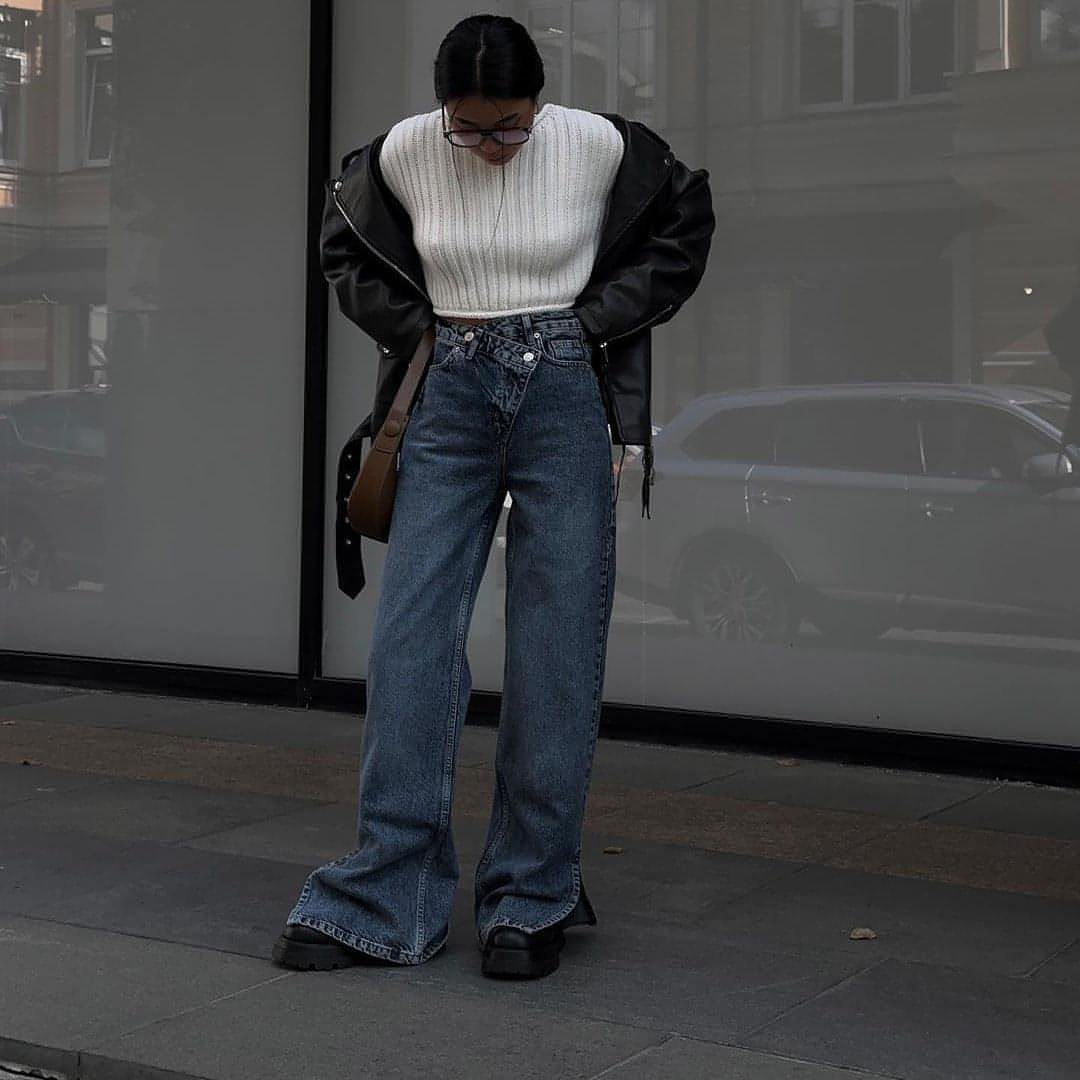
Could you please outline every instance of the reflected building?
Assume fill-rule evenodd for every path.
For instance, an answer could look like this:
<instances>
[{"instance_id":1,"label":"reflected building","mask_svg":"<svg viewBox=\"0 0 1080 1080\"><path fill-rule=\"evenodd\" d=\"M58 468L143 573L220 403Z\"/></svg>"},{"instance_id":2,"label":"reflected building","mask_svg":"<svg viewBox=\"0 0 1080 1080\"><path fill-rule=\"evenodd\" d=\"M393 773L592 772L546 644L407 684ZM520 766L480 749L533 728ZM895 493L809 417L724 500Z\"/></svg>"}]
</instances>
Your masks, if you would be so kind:
<instances>
[{"instance_id":1,"label":"reflected building","mask_svg":"<svg viewBox=\"0 0 1080 1080\"><path fill-rule=\"evenodd\" d=\"M545 61L544 99L646 122L692 167L708 167L718 224L701 288L674 320L653 329L652 403L657 463L651 520L639 517L639 467L630 453L621 482L616 599L605 700L648 710L658 728L672 709L901 729L1075 745L1070 698L1080 687L1080 593L1071 555L1080 545L1080 448L1065 445L1077 367L1052 352L1043 329L1080 291L1080 0L523 0L490 5L527 25ZM370 406L378 350L329 303L324 335L312 332L324 302L310 285L309 154L329 127L330 151L311 168L320 177L399 118L434 108L430 63L445 31L472 8L432 0L207 4L205 0L21 0L0 5L0 624L3 649L70 660L135 661L210 671L286 676L316 697L362 681L383 553L368 544L369 587L352 603L337 590L333 570L333 467L338 449ZM499 691L503 667L505 513L474 610L469 653L477 692ZM329 100L310 96L309 75L333 66ZM314 32L331 15L332 43Z\"/></svg>"}]
</instances>

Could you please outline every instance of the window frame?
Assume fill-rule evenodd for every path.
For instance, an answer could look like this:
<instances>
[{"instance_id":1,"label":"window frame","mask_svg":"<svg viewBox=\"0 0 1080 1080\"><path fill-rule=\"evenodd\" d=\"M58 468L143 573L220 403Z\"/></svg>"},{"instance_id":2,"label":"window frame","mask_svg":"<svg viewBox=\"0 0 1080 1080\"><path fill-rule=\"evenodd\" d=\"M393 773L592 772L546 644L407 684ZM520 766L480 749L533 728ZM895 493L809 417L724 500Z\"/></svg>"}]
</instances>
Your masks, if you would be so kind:
<instances>
[{"instance_id":1,"label":"window frame","mask_svg":"<svg viewBox=\"0 0 1080 1080\"><path fill-rule=\"evenodd\" d=\"M792 36L793 71L792 94L794 113L807 115L929 105L954 101L954 93L950 90L911 93L911 22L912 0L896 0L898 11L898 92L896 97L885 101L859 102L854 101L854 56L855 0L839 0L843 5L841 28L842 57L841 64L841 101L804 104L801 97L802 52L802 18L803 0L792 0L793 31ZM961 69L962 4L957 0L953 0L953 40L952 69L944 74L953 74Z\"/></svg>"}]
</instances>

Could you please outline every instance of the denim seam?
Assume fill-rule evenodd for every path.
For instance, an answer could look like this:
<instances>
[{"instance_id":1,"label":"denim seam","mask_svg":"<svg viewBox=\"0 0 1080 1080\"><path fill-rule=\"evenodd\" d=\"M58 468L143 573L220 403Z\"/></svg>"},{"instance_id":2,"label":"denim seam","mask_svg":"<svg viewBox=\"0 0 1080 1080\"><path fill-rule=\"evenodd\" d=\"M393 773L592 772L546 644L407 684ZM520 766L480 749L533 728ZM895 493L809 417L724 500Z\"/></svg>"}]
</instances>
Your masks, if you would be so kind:
<instances>
[{"instance_id":1,"label":"denim seam","mask_svg":"<svg viewBox=\"0 0 1080 1080\"><path fill-rule=\"evenodd\" d=\"M349 932L325 920L301 915L294 918L290 916L289 925L302 925L319 931L348 947L367 954L398 963L411 964L419 964L430 958L447 940L446 936L422 952L384 944Z\"/></svg>"},{"instance_id":2,"label":"denim seam","mask_svg":"<svg viewBox=\"0 0 1080 1080\"><path fill-rule=\"evenodd\" d=\"M449 721L445 728L439 824L435 840L425 858L418 882L417 897L417 927L414 951L419 951L425 928L426 896L426 884L429 867L442 845L449 824L453 777L453 748L456 742L456 732L458 721L460 677L467 636L467 627L474 600L472 584L477 572L477 563L483 539L488 535L492 506L485 511L476 536L459 604L453 656L449 706Z\"/></svg>"},{"instance_id":3,"label":"denim seam","mask_svg":"<svg viewBox=\"0 0 1080 1080\"><path fill-rule=\"evenodd\" d=\"M504 729L501 721L496 746L496 787L495 794L496 826L493 837L485 847L478 862L474 876L474 899L479 900L479 879L504 836L509 818L505 811L508 796L497 766L500 745L504 737ZM506 566L507 588L504 601L504 621L509 624L510 585L516 547L512 534L516 520L515 516L508 518L506 557ZM504 708L506 686L504 678ZM506 658L510 655L507 649Z\"/></svg>"}]
</instances>

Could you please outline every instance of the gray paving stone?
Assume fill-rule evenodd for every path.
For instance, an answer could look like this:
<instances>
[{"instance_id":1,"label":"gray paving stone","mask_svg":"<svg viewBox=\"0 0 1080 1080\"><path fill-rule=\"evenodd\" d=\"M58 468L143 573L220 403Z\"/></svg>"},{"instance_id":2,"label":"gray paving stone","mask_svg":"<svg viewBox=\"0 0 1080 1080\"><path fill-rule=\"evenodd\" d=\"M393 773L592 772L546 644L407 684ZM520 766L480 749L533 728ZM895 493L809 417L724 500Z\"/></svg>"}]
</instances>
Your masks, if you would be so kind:
<instances>
[{"instance_id":1,"label":"gray paving stone","mask_svg":"<svg viewBox=\"0 0 1080 1080\"><path fill-rule=\"evenodd\" d=\"M1000 787L987 791L976 798L934 814L928 820L933 823L970 827L1046 837L1072 842L1080 842L1080 790L1017 782L1010 782Z\"/></svg>"},{"instance_id":2,"label":"gray paving stone","mask_svg":"<svg viewBox=\"0 0 1080 1080\"><path fill-rule=\"evenodd\" d=\"M103 691L95 691L71 695L63 701L35 700L3 711L5 715L13 718L45 720L89 726L138 730L259 745L334 748L346 753L357 753L360 747L363 727L362 718L344 711L304 709L239 702Z\"/></svg>"},{"instance_id":3,"label":"gray paving stone","mask_svg":"<svg viewBox=\"0 0 1080 1080\"><path fill-rule=\"evenodd\" d=\"M76 1050L155 1021L288 974L285 970L244 957L12 915L0 915L0 999L3 1003L0 1031L3 1038L65 1050Z\"/></svg>"},{"instance_id":4,"label":"gray paving stone","mask_svg":"<svg viewBox=\"0 0 1080 1080\"><path fill-rule=\"evenodd\" d=\"M385 1080L424 1078L546 1080L592 1076L657 1041L658 1035L623 1024L553 1014L538 1008L523 1008L503 992L503 984L492 979L483 993L468 994L412 983L404 971L353 968L333 973L301 973L89 1047L90 1053L185 1072L212 1080L268 1080L272 1078L373 1076Z\"/></svg>"},{"instance_id":5,"label":"gray paving stone","mask_svg":"<svg viewBox=\"0 0 1080 1080\"><path fill-rule=\"evenodd\" d=\"M303 808L268 819L226 829L186 841L185 846L203 850L314 866L338 857L354 847L357 833L357 805L345 803L309 804Z\"/></svg>"},{"instance_id":6,"label":"gray paving stone","mask_svg":"<svg viewBox=\"0 0 1080 1080\"><path fill-rule=\"evenodd\" d=\"M258 957L269 957L272 944L299 894L306 873L302 867L286 863L226 855L140 841L110 839L70 832L10 826L0 817L0 912L41 918Z\"/></svg>"},{"instance_id":7,"label":"gray paving stone","mask_svg":"<svg viewBox=\"0 0 1080 1080\"><path fill-rule=\"evenodd\" d=\"M760 763L749 763L740 772L696 787L695 792L807 807L862 812L906 819L918 819L993 788L997 782L820 761L791 759L795 764L784 766L769 759Z\"/></svg>"},{"instance_id":8,"label":"gray paving stone","mask_svg":"<svg viewBox=\"0 0 1080 1080\"><path fill-rule=\"evenodd\" d=\"M697 785L733 773L759 761L756 755L702 749L655 745L620 739L599 738L595 752L592 776L594 782L611 783L633 788L674 791ZM462 728L458 759L459 765L494 766L497 735L497 728L469 724Z\"/></svg>"},{"instance_id":9,"label":"gray paving stone","mask_svg":"<svg viewBox=\"0 0 1080 1080\"><path fill-rule=\"evenodd\" d=\"M78 773L41 766L0 763L0 805L8 806L29 799L49 801L74 790L105 784L111 782L109 777L97 775Z\"/></svg>"},{"instance_id":10,"label":"gray paving stone","mask_svg":"<svg viewBox=\"0 0 1080 1080\"><path fill-rule=\"evenodd\" d=\"M1053 983L971 973L925 964L886 959L739 1039L742 1046L879 1072L909 1080L980 1080L1033 1077L1043 1080L1075 1080L1080 1074L1080 1003L1070 987Z\"/></svg>"},{"instance_id":11,"label":"gray paving stone","mask_svg":"<svg viewBox=\"0 0 1080 1080\"><path fill-rule=\"evenodd\" d=\"M1041 981L1045 980L1070 985L1074 988L1080 987L1080 940L1071 944L1049 959L1042 965L1032 972L1030 977L1034 980Z\"/></svg>"},{"instance_id":12,"label":"gray paving stone","mask_svg":"<svg viewBox=\"0 0 1080 1080\"><path fill-rule=\"evenodd\" d=\"M150 722L152 718L182 711L190 706L189 700L162 695L138 694L88 689L51 698L40 697L27 700L3 709L5 717L106 727L128 727Z\"/></svg>"},{"instance_id":13,"label":"gray paving stone","mask_svg":"<svg viewBox=\"0 0 1080 1080\"><path fill-rule=\"evenodd\" d=\"M596 925L568 928L558 970L546 979L508 982L502 987L503 996L524 1008L540 1008L568 1018L593 1018L717 1041L731 1041L856 972L861 965L855 960L777 952L761 946L734 946L677 926L666 926L647 919L605 914ZM464 994L487 995L487 980L480 972L475 942L470 947L448 950L440 965L422 965L415 978L422 984Z\"/></svg>"},{"instance_id":14,"label":"gray paving stone","mask_svg":"<svg viewBox=\"0 0 1080 1080\"><path fill-rule=\"evenodd\" d=\"M312 805L299 799L241 792L227 792L172 782L113 779L61 792L48 799L27 799L5 809L5 822L10 827L69 829L74 832L118 839L137 839L174 842L254 821L262 821Z\"/></svg>"},{"instance_id":15,"label":"gray paving stone","mask_svg":"<svg viewBox=\"0 0 1080 1080\"><path fill-rule=\"evenodd\" d=\"M1012 893L949 885L923 880L809 866L745 896L718 903L698 924L729 940L761 942L779 948L836 950L864 961L893 957L934 962L1004 975L1021 975L1080 935L1080 905ZM870 927L879 935L876 940L849 940L854 927Z\"/></svg>"},{"instance_id":16,"label":"gray paving stone","mask_svg":"<svg viewBox=\"0 0 1080 1080\"><path fill-rule=\"evenodd\" d=\"M722 1077L726 1080L889 1080L881 1074L871 1074L860 1070L842 1069L705 1041L673 1036L660 1045L648 1048L605 1073L603 1080L701 1080L705 1077Z\"/></svg>"},{"instance_id":17,"label":"gray paving stone","mask_svg":"<svg viewBox=\"0 0 1080 1080\"><path fill-rule=\"evenodd\" d=\"M715 750L644 744L627 740L601 739L597 743L592 774L593 781L654 790L676 791L700 785L737 772L760 760L756 755L733 753Z\"/></svg>"}]
</instances>

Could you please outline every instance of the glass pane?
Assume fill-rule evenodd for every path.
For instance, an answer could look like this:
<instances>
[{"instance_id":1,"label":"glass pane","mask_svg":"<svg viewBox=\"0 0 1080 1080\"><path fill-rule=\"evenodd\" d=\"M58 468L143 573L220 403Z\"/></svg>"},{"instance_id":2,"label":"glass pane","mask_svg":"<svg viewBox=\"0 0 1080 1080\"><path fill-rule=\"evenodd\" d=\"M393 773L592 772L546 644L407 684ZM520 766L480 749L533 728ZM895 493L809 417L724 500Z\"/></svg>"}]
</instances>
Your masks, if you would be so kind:
<instances>
[{"instance_id":1,"label":"glass pane","mask_svg":"<svg viewBox=\"0 0 1080 1080\"><path fill-rule=\"evenodd\" d=\"M114 104L113 85L113 62L111 56L88 57L88 122L87 155L90 160L107 160L111 155L114 126L113 121Z\"/></svg>"},{"instance_id":2,"label":"glass pane","mask_svg":"<svg viewBox=\"0 0 1080 1080\"><path fill-rule=\"evenodd\" d=\"M912 471L915 463L914 446L915 428L907 413L899 404L875 401L869 396L862 400L792 405L785 409L779 427L776 458L777 463L798 467L831 468L902 474Z\"/></svg>"},{"instance_id":3,"label":"glass pane","mask_svg":"<svg viewBox=\"0 0 1080 1080\"><path fill-rule=\"evenodd\" d=\"M800 29L800 99L803 104L814 104L840 102L843 96L843 0L803 0Z\"/></svg>"},{"instance_id":4,"label":"glass pane","mask_svg":"<svg viewBox=\"0 0 1080 1080\"><path fill-rule=\"evenodd\" d=\"M691 168L706 168L718 224L701 286L672 320L652 330L651 414L656 470L649 519L640 514L641 454L627 453L617 506L617 571L604 698L659 709L690 709L722 717L735 714L1080 745L1076 703L1080 690L1080 521L1076 487L1059 490L922 475L916 417L819 414L789 434L785 457L830 466L828 473L770 462L768 417L748 409L815 397L917 397L942 384L958 399L1031 402L1045 389L1044 415L1063 417L1073 385L1069 366L1051 355L1041 330L1075 291L1080 196L1059 167L1075 143L1074 65L1062 64L1037 79L1001 76L1000 0L859 4L849 1L660 4L656 65L625 40L651 22L649 8L623 2L560 5L547 0L535 6L499 2L497 10L525 20L544 51L549 98L571 53L597 64L597 79L565 93L565 105L592 108L601 91L632 103L631 88L654 82L657 113L672 120L656 130ZM334 158L407 117L433 108L428 66L442 35L469 7L422 0L411 5L335 4ZM712 587L736 550L760 552L796 582L762 640L725 639L703 615ZM378 350L331 305L327 417L327 523L332 524L336 454L372 403ZM337 589L332 558L326 559L324 672L362 681L386 546L367 544L368 588L354 601ZM475 689L499 691L505 670L508 506L499 518L468 635ZM872 108L855 117L837 115L857 63L861 100L896 101L901 86L922 94L940 86L953 46L970 70L957 78L956 108ZM805 606L821 596L853 596L859 615L820 629ZM1032 440L1010 438L1014 464ZM705 14L710 41L692 49ZM1039 444L1036 415L1019 405ZM960 13L951 39L949 11ZM762 584L784 588L783 574Z\"/></svg>"},{"instance_id":5,"label":"glass pane","mask_svg":"<svg viewBox=\"0 0 1080 1080\"><path fill-rule=\"evenodd\" d=\"M898 80L899 16L897 0L855 0L854 19L854 102L861 103L895 100L898 96L899 86Z\"/></svg>"},{"instance_id":6,"label":"glass pane","mask_svg":"<svg viewBox=\"0 0 1080 1080\"><path fill-rule=\"evenodd\" d=\"M685 438L682 449L689 456L696 459L731 462L763 463L772 461L773 430L777 410L772 408L749 407L736 409L726 409L710 417Z\"/></svg>"},{"instance_id":7,"label":"glass pane","mask_svg":"<svg viewBox=\"0 0 1080 1080\"><path fill-rule=\"evenodd\" d=\"M105 3L0 2L0 309L0 551L28 553L0 561L0 647L42 653L210 666L279 673L296 671L308 185L308 3L267 5L245 0L214 6L209 35L207 5L128 3L114 16Z\"/></svg>"},{"instance_id":8,"label":"glass pane","mask_svg":"<svg viewBox=\"0 0 1080 1080\"><path fill-rule=\"evenodd\" d=\"M910 90L912 94L941 92L946 89L945 72L953 72L955 51L954 40L954 0L912 0L911 13L911 55Z\"/></svg>"},{"instance_id":9,"label":"glass pane","mask_svg":"<svg viewBox=\"0 0 1080 1080\"><path fill-rule=\"evenodd\" d=\"M67 397L63 394L51 394L36 398L27 399L12 409L18 438L24 444L57 452L64 448L64 431L67 415Z\"/></svg>"},{"instance_id":10,"label":"glass pane","mask_svg":"<svg viewBox=\"0 0 1080 1080\"><path fill-rule=\"evenodd\" d=\"M610 0L580 0L573 5L572 66L572 85L573 103L575 107L601 111L610 110L613 106L608 97L608 73L610 65L617 61L614 55L615 39L610 33L612 6Z\"/></svg>"},{"instance_id":11,"label":"glass pane","mask_svg":"<svg viewBox=\"0 0 1080 1080\"><path fill-rule=\"evenodd\" d=\"M1054 450L1054 442L1042 436L1031 426L991 406L978 407L964 404L924 405L920 411L923 442L927 474L945 477L1002 480L1020 480L1022 462L1030 455Z\"/></svg>"},{"instance_id":12,"label":"glass pane","mask_svg":"<svg viewBox=\"0 0 1080 1080\"><path fill-rule=\"evenodd\" d=\"M569 27L564 17L565 5L552 5L531 9L528 16L528 27L543 61L545 77L543 93L548 101L562 102L566 63L569 44Z\"/></svg>"},{"instance_id":13,"label":"glass pane","mask_svg":"<svg viewBox=\"0 0 1080 1080\"><path fill-rule=\"evenodd\" d=\"M1080 0L1042 0L1039 10L1040 22L1040 39L1042 52L1050 55L1080 52Z\"/></svg>"},{"instance_id":14,"label":"glass pane","mask_svg":"<svg viewBox=\"0 0 1080 1080\"><path fill-rule=\"evenodd\" d=\"M999 70L1004 67L1004 30L1002 18L1002 0L975 0L974 23L970 31L972 36L971 49L974 71Z\"/></svg>"},{"instance_id":15,"label":"glass pane","mask_svg":"<svg viewBox=\"0 0 1080 1080\"><path fill-rule=\"evenodd\" d=\"M0 56L0 159L9 162L17 161L19 154L19 140L21 93L21 73L22 65L18 57Z\"/></svg>"},{"instance_id":16,"label":"glass pane","mask_svg":"<svg viewBox=\"0 0 1080 1080\"><path fill-rule=\"evenodd\" d=\"M615 110L627 117L649 124L653 123L656 73L656 44L655 3L651 0L621 0L619 7L618 101Z\"/></svg>"},{"instance_id":17,"label":"glass pane","mask_svg":"<svg viewBox=\"0 0 1080 1080\"><path fill-rule=\"evenodd\" d=\"M112 51L113 17L112 12L104 12L93 15L88 21L87 50L94 50L104 49Z\"/></svg>"}]
</instances>

